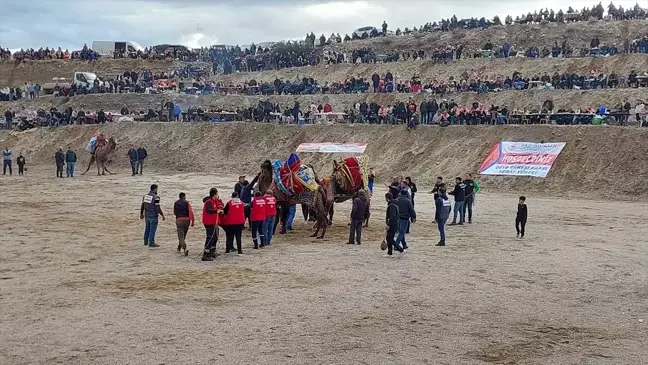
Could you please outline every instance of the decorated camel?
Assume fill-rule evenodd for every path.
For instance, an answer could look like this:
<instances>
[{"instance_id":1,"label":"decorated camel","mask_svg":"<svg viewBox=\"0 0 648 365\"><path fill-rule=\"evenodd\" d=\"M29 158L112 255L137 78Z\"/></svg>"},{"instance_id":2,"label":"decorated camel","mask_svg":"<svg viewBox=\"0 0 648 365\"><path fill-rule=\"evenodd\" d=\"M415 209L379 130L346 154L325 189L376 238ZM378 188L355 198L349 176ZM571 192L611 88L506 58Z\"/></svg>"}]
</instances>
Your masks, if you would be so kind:
<instances>
[{"instance_id":1,"label":"decorated camel","mask_svg":"<svg viewBox=\"0 0 648 365\"><path fill-rule=\"evenodd\" d=\"M94 143L92 147L91 154L91 158L89 162L86 170L81 174L84 175L88 172L92 165L96 162L97 166L97 175L105 175L105 172L112 174L106 167L107 162L110 154L116 149L116 140L112 137L106 141L104 134L100 134Z\"/></svg>"},{"instance_id":2,"label":"decorated camel","mask_svg":"<svg viewBox=\"0 0 648 365\"><path fill-rule=\"evenodd\" d=\"M302 166L295 154L291 154L286 163L266 161L261 165L261 171L258 182L258 189L263 192L270 190L274 192L281 215L280 219L282 226L281 233L285 233L286 224L289 208L294 205L299 204L313 210L316 221L316 229L311 237L324 238L328 225L327 214L333 202L333 195L328 184L322 184L317 179L311 166ZM309 179L303 173L311 175Z\"/></svg>"}]
</instances>

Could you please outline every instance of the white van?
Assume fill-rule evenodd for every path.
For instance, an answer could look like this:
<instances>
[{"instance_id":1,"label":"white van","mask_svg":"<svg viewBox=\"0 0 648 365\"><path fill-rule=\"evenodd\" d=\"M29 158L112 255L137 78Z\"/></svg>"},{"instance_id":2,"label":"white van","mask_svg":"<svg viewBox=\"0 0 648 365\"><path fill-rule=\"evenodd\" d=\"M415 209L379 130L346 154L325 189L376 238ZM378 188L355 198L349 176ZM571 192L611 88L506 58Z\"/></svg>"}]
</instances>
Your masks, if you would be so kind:
<instances>
[{"instance_id":1,"label":"white van","mask_svg":"<svg viewBox=\"0 0 648 365\"><path fill-rule=\"evenodd\" d=\"M94 41L92 44L92 50L103 56L117 53L134 54L139 51L144 52L144 48L138 43L134 41Z\"/></svg>"}]
</instances>

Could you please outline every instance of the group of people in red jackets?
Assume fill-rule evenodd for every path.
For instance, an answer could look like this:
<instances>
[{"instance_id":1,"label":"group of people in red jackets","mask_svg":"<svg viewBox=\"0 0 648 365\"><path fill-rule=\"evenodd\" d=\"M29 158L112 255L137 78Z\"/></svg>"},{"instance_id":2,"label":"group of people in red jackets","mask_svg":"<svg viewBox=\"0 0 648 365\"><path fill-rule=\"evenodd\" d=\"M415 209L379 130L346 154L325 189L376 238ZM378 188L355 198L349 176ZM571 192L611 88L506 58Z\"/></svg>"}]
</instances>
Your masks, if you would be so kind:
<instances>
[{"instance_id":1,"label":"group of people in red jackets","mask_svg":"<svg viewBox=\"0 0 648 365\"><path fill-rule=\"evenodd\" d=\"M274 234L274 225L276 214L276 199L272 191L267 191L265 195L257 190L249 206L249 217L246 217L246 205L239 197L239 192L233 192L230 199L226 204L220 199L216 187L209 190L209 196L203 199L203 208L202 221L206 231L206 237L202 261L213 261L216 256L216 246L218 239L219 225L226 233L226 246L225 253L234 252L234 241L236 240L238 254L242 254L242 233L245 227L246 218L249 218L254 247L256 249L270 245Z\"/></svg>"}]
</instances>

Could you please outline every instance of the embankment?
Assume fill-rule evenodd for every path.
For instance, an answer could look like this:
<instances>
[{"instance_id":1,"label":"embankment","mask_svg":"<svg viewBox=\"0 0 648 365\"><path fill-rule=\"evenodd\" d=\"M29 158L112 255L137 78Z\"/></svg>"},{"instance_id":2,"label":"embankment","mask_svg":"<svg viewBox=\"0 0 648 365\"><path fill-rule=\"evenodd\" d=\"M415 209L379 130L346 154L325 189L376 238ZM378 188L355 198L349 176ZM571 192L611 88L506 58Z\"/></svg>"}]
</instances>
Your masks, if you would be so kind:
<instances>
[{"instance_id":1,"label":"embankment","mask_svg":"<svg viewBox=\"0 0 648 365\"><path fill-rule=\"evenodd\" d=\"M408 132L401 126L338 125L332 126L286 126L244 123L222 125L204 124L140 123L120 123L106 126L75 126L52 129L43 128L25 132L1 132L0 145L23 152L31 165L52 165L54 153L59 146L73 146L79 153L81 167L85 167L88 156L84 149L89 139L98 129L117 139L118 145L111 164L126 168L128 164L126 153L131 146L145 146L150 154L148 166L158 172L171 174L180 172L231 173L254 174L264 159L285 159L301 142L368 142L367 154L378 175L378 183L387 183L391 176L402 173L413 177L426 190L436 175L442 175L449 179L476 170L493 144L502 140L540 142L566 142L566 146L547 178L480 177L480 181L486 188L518 193L540 192L556 195L592 196L609 198L628 197L648 198L648 186L645 181L648 174L648 129L595 126L579 127L540 126L488 126L424 127ZM333 155L302 154L302 159L312 164L320 171L330 171Z\"/></svg>"}]
</instances>

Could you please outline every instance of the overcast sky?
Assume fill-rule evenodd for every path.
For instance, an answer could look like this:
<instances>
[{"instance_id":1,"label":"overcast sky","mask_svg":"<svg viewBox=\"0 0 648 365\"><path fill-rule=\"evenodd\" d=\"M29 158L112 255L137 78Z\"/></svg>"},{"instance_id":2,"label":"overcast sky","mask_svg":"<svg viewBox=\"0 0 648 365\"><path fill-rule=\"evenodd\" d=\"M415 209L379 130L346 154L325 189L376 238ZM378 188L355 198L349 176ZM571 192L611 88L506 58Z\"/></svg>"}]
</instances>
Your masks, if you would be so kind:
<instances>
[{"instance_id":1,"label":"overcast sky","mask_svg":"<svg viewBox=\"0 0 648 365\"><path fill-rule=\"evenodd\" d=\"M307 32L313 31L317 36L323 33L328 37L333 32L344 35L359 27L369 25L379 27L385 19L391 29L419 26L427 22L450 17L454 14L461 18L499 15L503 19L508 14L514 16L538 9L539 5L558 11L569 6L580 9L586 6L591 7L599 2L576 0L565 1L553 0L536 1L528 0L380 0L358 1L294 0L124 0L0 0L0 47L11 49L49 47L60 47L76 50L95 40L134 40L145 46L167 43L186 45L192 47L207 46L213 44L245 44L303 38ZM616 6L632 7L638 1L614 1ZM648 0L640 0L639 5L648 9ZM602 3L607 10L608 0Z\"/></svg>"}]
</instances>

